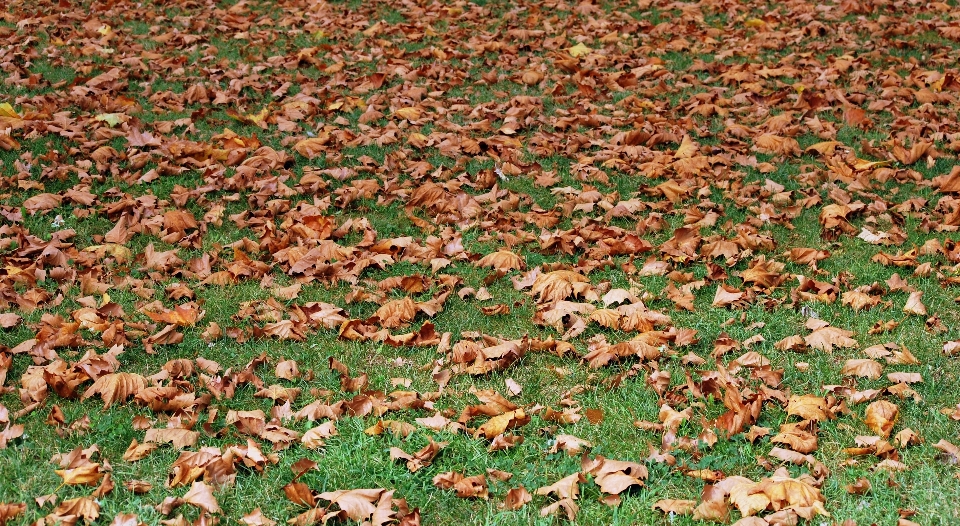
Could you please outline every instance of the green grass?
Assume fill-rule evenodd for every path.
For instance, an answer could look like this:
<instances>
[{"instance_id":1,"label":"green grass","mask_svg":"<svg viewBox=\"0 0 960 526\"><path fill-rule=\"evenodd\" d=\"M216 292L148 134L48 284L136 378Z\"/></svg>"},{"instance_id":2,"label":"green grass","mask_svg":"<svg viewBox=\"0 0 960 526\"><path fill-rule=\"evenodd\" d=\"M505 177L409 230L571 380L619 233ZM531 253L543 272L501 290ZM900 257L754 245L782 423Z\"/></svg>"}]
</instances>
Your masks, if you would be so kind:
<instances>
[{"instance_id":1,"label":"green grass","mask_svg":"<svg viewBox=\"0 0 960 526\"><path fill-rule=\"evenodd\" d=\"M957 77L957 42L944 38L932 23L956 17L913 3L878 13L831 13L761 2L742 3L735 12L704 4L702 20L689 19L679 4L604 2L598 10L491 1L392 7L348 0L321 4L284 0L262 4L120 3L97 10L98 23L112 27L109 38L69 16L41 26L28 20L38 10L87 9L89 0L67 9L45 0L35 7L17 3L0 23L0 49L19 49L3 70L32 82L10 82L0 101L38 122L10 132L21 147L0 152L0 311L23 316L18 326L0 330L0 353L47 332L86 305L105 301L82 276L109 286L109 298L123 308L127 343L118 370L151 377L170 360L207 358L234 372L264 354L267 361L254 371L260 382L302 389L293 412L316 400L350 400L328 360L345 363L353 377L367 373L371 397L408 389L430 399L432 407L389 411L381 418L411 423L439 412L453 420L477 400L471 391L489 388L506 395L508 379L524 388L509 399L531 414L518 446L490 453L486 439L419 426L407 437L365 434L381 417L343 415L319 451L292 444L261 472L238 464L235 483L214 489L226 524L258 508L269 518L284 522L307 510L283 495L297 461L311 458L318 466L298 479L317 492L386 487L422 513L424 524L558 524L567 519L539 514L553 498L540 496L516 512L500 508L507 490L522 485L531 493L581 469L581 457L549 452L558 434L574 435L592 443L589 455L642 463L650 470L645 485L624 491L619 507L606 506L592 478L580 485L578 523L692 525L700 521L651 509L659 499L700 499L706 483L683 473L703 468L759 481L784 464L793 477L812 471L768 456L780 425L796 421L775 398L766 399L756 423L773 431L751 443L742 435L670 450L659 433L639 428L634 422L656 422L662 405L693 411L676 436L696 441L727 411L722 400L689 390L748 351L757 351L782 373L782 396L887 388L890 372L920 372L919 401L881 393L901 410L893 433L910 427L923 442L895 450L906 472L878 471L878 457L847 455L859 436L874 434L865 423L865 402L818 426L816 458L831 472L819 482L830 516L808 522L893 525L903 509L924 525L954 524L960 475L931 445L959 439L960 423L949 416L960 391L960 367L941 351L944 342L960 339L957 286L941 283L958 272L943 254L921 255L930 275L871 261L880 252L891 254L958 237L936 228L945 211L929 181L956 165L956 102L923 105L897 88L927 87L932 71ZM438 349L339 339L337 329L306 329L304 341L255 336L255 332L312 300L337 304L349 319L368 320L380 306L376 301L346 302L355 289L377 294L380 281L398 276L450 274L460 280L436 316L421 314L391 334L415 332L429 321L454 344L484 335L502 339L559 339L564 332L534 322L544 305L512 284L519 270L500 277L475 261L510 245L530 269L585 268L592 287L631 289L651 309L670 315L672 327L697 330L697 343L666 347L657 361L619 360L594 370L582 358L598 338L618 344L638 335L589 323L566 356L531 351L508 368L477 376L454 375L441 393L431 373L451 363ZM0 450L0 503L27 503L26 512L11 523L33 524L54 510L33 500L48 494L63 500L90 495L93 487L62 485L51 457L96 444L117 488L98 500L103 525L121 513L135 513L143 524L160 524L159 503L190 488L164 486L180 451L166 444L136 463L121 459L132 439L145 440L133 418L148 418L157 428L195 417L200 447L226 448L253 440L268 454L273 446L226 423L227 411L272 410L251 382L191 415L156 412L128 400L104 410L102 399L80 399L89 379L70 398L51 393L41 407L20 417L22 379L34 360L15 354L0 390L0 411L26 430ZM788 112L794 117L786 131L803 149L831 138L869 161L860 141L889 151L891 139L929 139L944 157L897 168L901 179L861 178L853 184L833 178L819 153L783 156L753 151L753 140L730 133L730 122L759 130L770 117ZM672 277L636 275L648 258L669 259L658 250L695 211L720 213L716 225L700 228L700 236L737 239L737 227L751 226L776 244L733 263L699 258L670 268L708 282L694 292L694 311L679 310L664 292ZM871 206L849 218L855 230L901 228L908 236L903 246L873 246L849 234L827 242L817 219L823 204L771 222L765 214L787 212L784 204L762 209L768 178L785 187L793 199L847 200ZM273 254L291 244L313 248L315 239L285 237L310 220L288 211L316 206L339 227L353 220L355 228L332 239L351 253L328 261L348 270L310 278L289 275ZM922 293L928 316L905 315L906 292L883 292L880 305L858 312L845 305L796 298L797 274L836 285L839 293L884 282L896 272ZM239 275L232 285L205 284L187 272L146 270L143 252L176 250L185 265L208 254L213 272L234 270L233 244L246 239L261 247L244 253L267 267L266 277ZM189 287L206 314L196 325L179 328L184 341L145 352L145 338L163 327L140 312L146 304L180 305L165 292L179 283ZM782 263L790 279L739 309L712 306L719 283L744 288L740 274L759 255ZM126 264L84 256L118 221L106 211L126 199L149 198L154 206L136 206L145 229L125 244L134 259ZM151 233L152 221L177 207L177 196L196 190L184 208L199 220L216 205L224 208L221 225L207 224L195 249ZM227 129L292 158L283 165L248 172L209 155ZM803 352L778 350L775 342L808 332L804 308L853 335L859 347ZM863 348L889 342L911 350L920 365L886 364L879 380L841 376L845 360L865 357ZM450 470L477 476L490 468L514 474L508 482L489 479L490 499L463 499L432 484L433 477ZM74 233L63 270L23 245L52 239L57 215ZM82 186L98 197L89 208L69 203L31 215L23 202L42 193L62 194ZM639 232L654 250L588 261L599 240ZM407 237L432 255L398 251L392 261L351 272L374 244ZM671 165L683 134L695 139L710 162L683 179ZM415 473L390 458L390 447L416 452L431 439L448 443L430 465ZM518 97L539 98L514 146L492 146L505 119L524 104ZM81 328L74 346L55 349L68 364L109 349L100 333ZM408 195L429 180L462 200L407 208ZM624 149L611 143L616 134L633 130L673 136L648 148ZM137 102L128 124L108 129L94 118L115 108L120 96ZM326 132L336 136L322 155L310 160L294 151L298 139ZM571 407L602 410L603 422L556 423L545 415ZM840 94L867 111L874 126L866 131L845 125ZM309 169L354 169L344 181L326 173L320 191L298 190ZM816 269L789 261L785 253L796 246L830 251ZM86 91L86 81L117 66L123 75L114 90ZM685 199L671 204L654 188L671 178L692 187ZM74 433L45 423L56 405L69 423L89 416L89 430ZM727 116L696 114L695 96L714 91ZM715 358L714 343L724 334L740 343L759 334L764 340ZM592 51L572 74L561 61L580 37ZM131 125L164 141L162 147L132 147L124 136ZM224 95L225 103L189 102L181 98L195 84ZM642 70L635 87L608 90L604 76ZM799 108L794 84L829 101L817 110ZM635 198L645 204L636 214L608 219L608 208ZM275 365L295 359L303 376L289 381L275 377ZM195 374L178 384L201 397L212 393ZM897 213L894 207L916 196L929 203L921 212ZM296 300L277 299L271 288L302 284ZM368 178L378 185L373 195L355 196L353 183ZM733 374L755 393L763 384L745 368ZM119 156L99 167L90 154L104 145ZM529 215L556 212L557 225L542 230ZM212 321L229 335L209 343L200 336ZM550 234L567 237L569 251L542 248ZM398 117L395 110L415 105L424 111L415 123ZM131 480L148 481L154 489L138 496L122 485ZM831 30L824 35L801 33L810 16ZM302 434L320 422L285 420L279 424ZM864 495L849 494L845 487L864 477L873 487ZM543 70L546 78L531 87L520 80L527 69ZM419 150L406 145L412 132L428 136L432 145ZM488 289L491 300L457 296L464 287ZM234 118L267 109L266 127ZM15 299L47 294L36 310L21 308ZM465 139L485 142L478 155L454 148ZM758 70L790 66L796 75L763 77ZM436 282L412 299L426 302L444 289ZM495 176L505 160L520 166L520 175ZM381 87L354 91L378 72L385 74ZM486 316L480 307L508 305L511 314ZM655 372L670 374L660 395L651 384ZM173 513L198 521L201 512L187 504ZM650 453L669 450L677 464L655 462ZM844 54L853 58L850 69L827 71ZM285 108L294 100L307 101L301 119ZM31 265L36 284L10 276ZM544 35L508 36L511 29L544 29ZM876 35L885 35L886 53L871 53ZM307 47L317 48L314 62L294 60ZM540 171L555 172L556 184L538 185ZM894 319L899 326L873 335L871 327ZM447 256L450 265L434 273L429 260ZM395 129L397 142L377 143L376 136ZM361 123L367 104L384 116ZM753 78L723 81L734 67ZM282 131L278 119L291 117L296 131ZM164 174L148 183L137 180L151 169ZM191 160L173 152L177 147L196 148ZM600 191L600 200L578 201L591 188ZM397 288L383 293L384 301L408 295ZM701 366L682 361L688 352L705 360ZM868 110L881 97L893 101L890 107ZM190 119L163 134L164 122ZM477 215L457 216L477 202ZM381 20L379 33L360 33ZM553 153L541 148L552 133ZM271 177L290 190L274 191ZM5 218L19 209L22 221Z\"/></svg>"}]
</instances>

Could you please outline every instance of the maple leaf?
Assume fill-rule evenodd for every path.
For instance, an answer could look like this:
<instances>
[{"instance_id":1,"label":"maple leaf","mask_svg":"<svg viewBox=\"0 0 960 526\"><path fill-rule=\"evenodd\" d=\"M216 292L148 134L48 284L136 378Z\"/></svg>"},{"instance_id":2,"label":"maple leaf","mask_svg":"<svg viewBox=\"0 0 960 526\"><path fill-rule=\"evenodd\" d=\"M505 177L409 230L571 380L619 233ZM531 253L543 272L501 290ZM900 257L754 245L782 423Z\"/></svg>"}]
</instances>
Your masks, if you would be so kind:
<instances>
[{"instance_id":1,"label":"maple leaf","mask_svg":"<svg viewBox=\"0 0 960 526\"><path fill-rule=\"evenodd\" d=\"M423 448L413 454L409 454L399 448L394 447L390 449L390 456L392 460L406 460L406 466L411 472L415 472L423 467L429 466L437 455L447 444L446 442L437 443L430 437L428 437L429 443Z\"/></svg>"},{"instance_id":2,"label":"maple leaf","mask_svg":"<svg viewBox=\"0 0 960 526\"><path fill-rule=\"evenodd\" d=\"M477 261L476 265L480 267L491 267L499 271L506 272L513 270L522 270L525 266L523 258L512 252L505 250L500 250L489 254Z\"/></svg>"},{"instance_id":3,"label":"maple leaf","mask_svg":"<svg viewBox=\"0 0 960 526\"><path fill-rule=\"evenodd\" d=\"M581 42L567 49L568 53L573 57L577 58L588 54L593 51L593 50L588 47Z\"/></svg>"},{"instance_id":4,"label":"maple leaf","mask_svg":"<svg viewBox=\"0 0 960 526\"><path fill-rule=\"evenodd\" d=\"M10 521L16 518L24 513L26 509L26 503L0 503L0 526L5 526Z\"/></svg>"},{"instance_id":5,"label":"maple leaf","mask_svg":"<svg viewBox=\"0 0 960 526\"><path fill-rule=\"evenodd\" d=\"M179 305L172 310L166 310L160 313L149 310L144 310L143 313L154 321L184 327L192 326L204 316L205 313L196 303L191 302L181 305Z\"/></svg>"},{"instance_id":6,"label":"maple leaf","mask_svg":"<svg viewBox=\"0 0 960 526\"><path fill-rule=\"evenodd\" d=\"M579 507L573 499L565 498L557 501L542 508L540 512L541 516L545 517L557 513L559 510L564 512L568 520L574 521L579 510Z\"/></svg>"},{"instance_id":7,"label":"maple leaf","mask_svg":"<svg viewBox=\"0 0 960 526\"><path fill-rule=\"evenodd\" d=\"M868 359L850 359L845 362L840 373L846 376L853 376L864 377L872 379L878 379L882 373L882 365L875 361Z\"/></svg>"},{"instance_id":8,"label":"maple leaf","mask_svg":"<svg viewBox=\"0 0 960 526\"><path fill-rule=\"evenodd\" d=\"M55 470L56 474L62 478L65 485L82 485L95 486L100 480L104 476L104 472L100 470L100 464L94 463L88 463L72 469L60 470Z\"/></svg>"},{"instance_id":9,"label":"maple leaf","mask_svg":"<svg viewBox=\"0 0 960 526\"><path fill-rule=\"evenodd\" d=\"M820 320L812 320L806 325L813 331L803 338L805 343L812 348L828 352L832 351L834 347L840 347L849 348L859 346L858 342L852 338L853 332L831 326Z\"/></svg>"},{"instance_id":10,"label":"maple leaf","mask_svg":"<svg viewBox=\"0 0 960 526\"><path fill-rule=\"evenodd\" d=\"M379 420L377 423L364 430L365 434L373 436L380 435L387 431L396 436L402 437L406 438L416 430L416 427L409 423L393 420Z\"/></svg>"},{"instance_id":11,"label":"maple leaf","mask_svg":"<svg viewBox=\"0 0 960 526\"><path fill-rule=\"evenodd\" d=\"M915 291L910 293L910 295L903 309L904 313L923 316L927 315L927 307L922 303L921 299L924 293L920 291Z\"/></svg>"},{"instance_id":12,"label":"maple leaf","mask_svg":"<svg viewBox=\"0 0 960 526\"><path fill-rule=\"evenodd\" d=\"M492 417L475 431L474 436L476 438L483 436L488 439L492 439L497 436L503 434L506 430L525 425L532 419L527 416L522 408L517 409Z\"/></svg>"},{"instance_id":13,"label":"maple leaf","mask_svg":"<svg viewBox=\"0 0 960 526\"><path fill-rule=\"evenodd\" d=\"M578 273L566 270L558 270L539 275L533 283L532 293L539 296L539 302L553 302L563 300L573 294L582 295L591 289L589 279Z\"/></svg>"},{"instance_id":14,"label":"maple leaf","mask_svg":"<svg viewBox=\"0 0 960 526\"><path fill-rule=\"evenodd\" d=\"M333 421L328 421L305 432L301 438L303 445L309 449L317 449L322 447L326 444L324 439L329 438L338 434Z\"/></svg>"},{"instance_id":15,"label":"maple leaf","mask_svg":"<svg viewBox=\"0 0 960 526\"><path fill-rule=\"evenodd\" d=\"M344 511L351 520L358 521L369 519L377 510L376 503L385 491L384 489L354 489L352 490L341 490L330 492L321 493L318 498L329 501L331 504L337 504L340 509Z\"/></svg>"},{"instance_id":16,"label":"maple leaf","mask_svg":"<svg viewBox=\"0 0 960 526\"><path fill-rule=\"evenodd\" d=\"M878 400L870 404L866 409L864 421L867 427L884 438L889 436L899 416L899 408L894 404L885 400Z\"/></svg>"},{"instance_id":17,"label":"maple leaf","mask_svg":"<svg viewBox=\"0 0 960 526\"><path fill-rule=\"evenodd\" d=\"M787 407L787 415L795 415L807 420L822 421L830 419L826 410L826 399L812 395L803 395L799 396L795 395L790 397Z\"/></svg>"},{"instance_id":18,"label":"maple leaf","mask_svg":"<svg viewBox=\"0 0 960 526\"><path fill-rule=\"evenodd\" d=\"M380 320L380 324L386 328L396 328L412 320L416 315L419 309L416 303L409 297L405 297L397 300L392 300L384 304L379 308L375 312L373 316Z\"/></svg>"},{"instance_id":19,"label":"maple leaf","mask_svg":"<svg viewBox=\"0 0 960 526\"><path fill-rule=\"evenodd\" d=\"M146 387L146 380L143 376L133 373L120 372L108 374L100 377L82 394L81 399L86 399L99 393L104 402L104 409L110 407L114 402L123 401L134 395Z\"/></svg>"},{"instance_id":20,"label":"maple leaf","mask_svg":"<svg viewBox=\"0 0 960 526\"><path fill-rule=\"evenodd\" d=\"M201 509L208 513L220 513L221 510L216 499L213 494L212 487L201 481L194 481L190 489L183 497L184 502Z\"/></svg>"},{"instance_id":21,"label":"maple leaf","mask_svg":"<svg viewBox=\"0 0 960 526\"><path fill-rule=\"evenodd\" d=\"M538 495L548 495L554 493L560 499L566 499L577 500L579 493L579 484L586 481L584 477L580 472L569 475L559 480L553 484L539 488L534 492Z\"/></svg>"},{"instance_id":22,"label":"maple leaf","mask_svg":"<svg viewBox=\"0 0 960 526\"><path fill-rule=\"evenodd\" d=\"M670 514L671 513L679 515L688 515L692 513L697 504L695 500L663 499L659 499L651 508L655 510L659 510L664 513Z\"/></svg>"},{"instance_id":23,"label":"maple leaf","mask_svg":"<svg viewBox=\"0 0 960 526\"><path fill-rule=\"evenodd\" d=\"M191 430L178 428L152 428L147 430L144 438L145 442L162 444L168 442L173 444L173 446L179 449L196 445L199 437L199 433Z\"/></svg>"},{"instance_id":24,"label":"maple leaf","mask_svg":"<svg viewBox=\"0 0 960 526\"><path fill-rule=\"evenodd\" d=\"M502 507L507 510L514 511L521 509L528 503L532 501L532 496L521 484L521 486L508 490L504 497Z\"/></svg>"},{"instance_id":25,"label":"maple leaf","mask_svg":"<svg viewBox=\"0 0 960 526\"><path fill-rule=\"evenodd\" d=\"M58 506L53 511L48 517L55 522L68 522L75 523L79 518L83 518L87 524L93 522L100 516L100 505L93 498L87 497L76 498L65 500Z\"/></svg>"},{"instance_id":26,"label":"maple leaf","mask_svg":"<svg viewBox=\"0 0 960 526\"><path fill-rule=\"evenodd\" d=\"M260 508L257 508L240 518L238 521L247 526L274 526L277 522L265 516L264 516Z\"/></svg>"}]
</instances>

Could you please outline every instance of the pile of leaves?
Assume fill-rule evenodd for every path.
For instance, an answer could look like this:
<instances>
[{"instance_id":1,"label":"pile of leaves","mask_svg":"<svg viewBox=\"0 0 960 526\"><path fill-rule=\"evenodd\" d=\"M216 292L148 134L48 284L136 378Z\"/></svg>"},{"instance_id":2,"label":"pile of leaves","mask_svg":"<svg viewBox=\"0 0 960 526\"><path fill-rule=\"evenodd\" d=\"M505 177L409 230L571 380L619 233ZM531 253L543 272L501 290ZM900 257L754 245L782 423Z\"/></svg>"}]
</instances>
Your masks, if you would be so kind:
<instances>
[{"instance_id":1,"label":"pile of leaves","mask_svg":"<svg viewBox=\"0 0 960 526\"><path fill-rule=\"evenodd\" d=\"M229 519L252 525L349 523L409 525L475 520L479 513L525 524L538 515L607 524L618 507L646 520L733 522L741 526L896 520L903 526L932 521L960 496L958 379L960 275L960 11L955 2L669 2L327 2L11 0L0 19L0 306L0 463L26 478L0 480L0 523L210 524ZM920 500L931 478L951 498Z\"/></svg>"}]
</instances>

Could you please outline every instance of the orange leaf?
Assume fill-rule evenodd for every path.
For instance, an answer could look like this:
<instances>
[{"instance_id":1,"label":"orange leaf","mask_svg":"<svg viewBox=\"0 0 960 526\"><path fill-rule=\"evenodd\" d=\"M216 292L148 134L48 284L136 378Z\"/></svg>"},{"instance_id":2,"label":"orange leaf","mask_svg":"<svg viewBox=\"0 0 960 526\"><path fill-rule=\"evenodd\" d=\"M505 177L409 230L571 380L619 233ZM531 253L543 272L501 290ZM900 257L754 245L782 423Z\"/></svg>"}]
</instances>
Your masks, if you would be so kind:
<instances>
[{"instance_id":1,"label":"orange leaf","mask_svg":"<svg viewBox=\"0 0 960 526\"><path fill-rule=\"evenodd\" d=\"M878 400L870 404L867 408L865 414L865 423L867 427L884 438L889 436L899 416L899 408L894 404L885 400Z\"/></svg>"}]
</instances>

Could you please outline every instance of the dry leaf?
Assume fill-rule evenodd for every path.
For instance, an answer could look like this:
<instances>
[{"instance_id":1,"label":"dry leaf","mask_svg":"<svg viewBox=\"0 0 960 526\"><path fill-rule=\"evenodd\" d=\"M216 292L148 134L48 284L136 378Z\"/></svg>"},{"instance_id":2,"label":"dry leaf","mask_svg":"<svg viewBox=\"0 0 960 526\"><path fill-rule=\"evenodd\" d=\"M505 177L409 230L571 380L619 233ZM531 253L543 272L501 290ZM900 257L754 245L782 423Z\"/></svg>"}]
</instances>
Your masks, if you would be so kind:
<instances>
[{"instance_id":1,"label":"dry leaf","mask_svg":"<svg viewBox=\"0 0 960 526\"><path fill-rule=\"evenodd\" d=\"M899 416L899 408L894 404L884 400L878 400L870 404L866 409L864 421L867 427L885 439L889 436Z\"/></svg>"},{"instance_id":2,"label":"dry leaf","mask_svg":"<svg viewBox=\"0 0 960 526\"><path fill-rule=\"evenodd\" d=\"M212 487L201 481L194 481L190 489L183 497L184 502L199 508L208 513L220 513L220 508L215 497L213 496Z\"/></svg>"},{"instance_id":3,"label":"dry leaf","mask_svg":"<svg viewBox=\"0 0 960 526\"><path fill-rule=\"evenodd\" d=\"M86 399L96 394L100 394L104 402L104 409L108 408L115 402L120 401L124 401L135 394L146 388L146 379L138 374L122 372L107 374L98 378L83 394L81 399Z\"/></svg>"}]
</instances>

